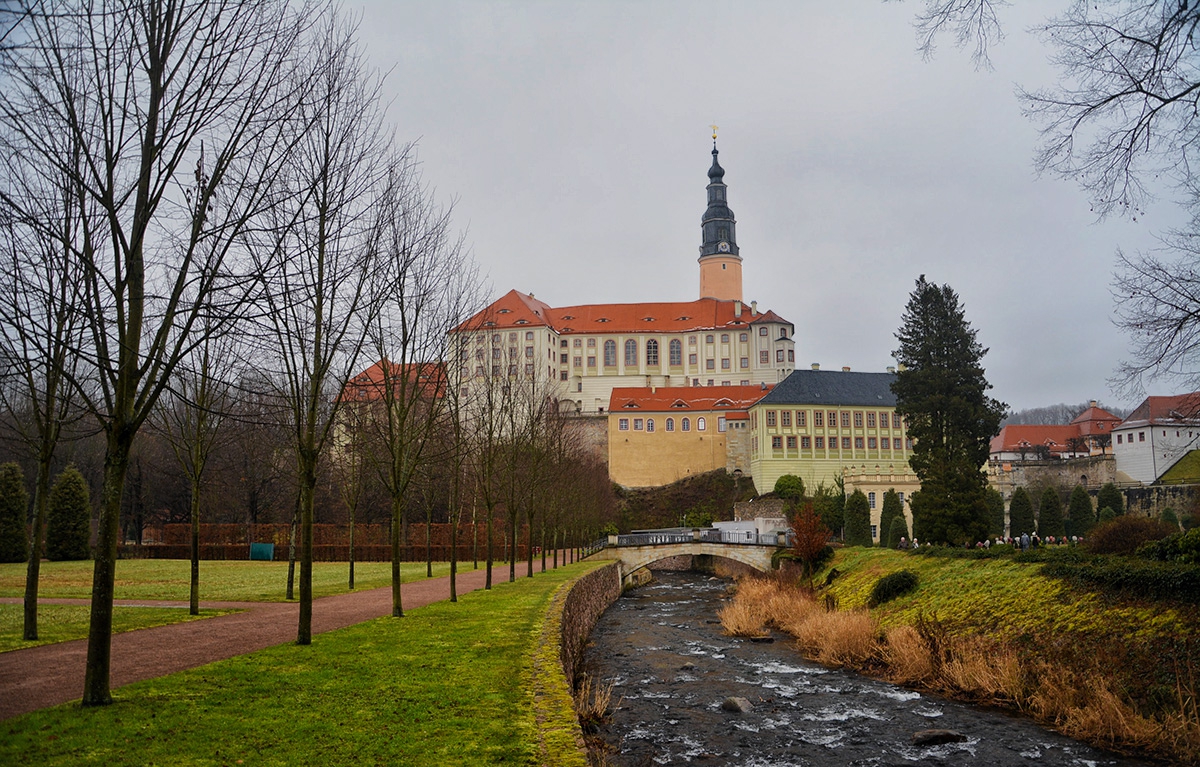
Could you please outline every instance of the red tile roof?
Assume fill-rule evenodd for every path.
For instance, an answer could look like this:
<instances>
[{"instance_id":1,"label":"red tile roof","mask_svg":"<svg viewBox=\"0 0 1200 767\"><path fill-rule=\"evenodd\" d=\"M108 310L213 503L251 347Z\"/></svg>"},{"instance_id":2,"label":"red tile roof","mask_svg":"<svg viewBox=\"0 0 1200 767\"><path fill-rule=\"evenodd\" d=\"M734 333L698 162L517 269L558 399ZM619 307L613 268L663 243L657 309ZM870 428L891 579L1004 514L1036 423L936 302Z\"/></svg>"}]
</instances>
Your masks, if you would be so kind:
<instances>
[{"instance_id":1,"label":"red tile roof","mask_svg":"<svg viewBox=\"0 0 1200 767\"><path fill-rule=\"evenodd\" d=\"M1032 425L1010 424L1003 427L998 435L992 438L990 445L990 453L1007 452L1020 452L1023 442L1026 449L1042 445L1049 446L1053 453L1067 451L1070 440L1082 437L1078 425Z\"/></svg>"},{"instance_id":2,"label":"red tile roof","mask_svg":"<svg viewBox=\"0 0 1200 767\"><path fill-rule=\"evenodd\" d=\"M553 308L513 289L455 330L471 330L483 327L509 328L532 325L548 325L561 334L618 333L675 333L699 330L747 330L751 323L772 322L789 323L771 311L752 315L750 305L742 303L740 316L736 316L738 302L708 298L687 302L671 302L624 304L594 304Z\"/></svg>"},{"instance_id":3,"label":"red tile roof","mask_svg":"<svg viewBox=\"0 0 1200 767\"><path fill-rule=\"evenodd\" d=\"M1178 423L1182 421L1200 421L1200 391L1172 396L1150 396L1140 405L1121 423L1121 427L1154 424Z\"/></svg>"},{"instance_id":4,"label":"red tile roof","mask_svg":"<svg viewBox=\"0 0 1200 767\"><path fill-rule=\"evenodd\" d=\"M685 387L617 387L612 390L609 407L610 413L631 411L653 412L736 410L746 410L771 389L770 384L749 386Z\"/></svg>"},{"instance_id":5,"label":"red tile roof","mask_svg":"<svg viewBox=\"0 0 1200 767\"><path fill-rule=\"evenodd\" d=\"M398 389L398 380L401 375L400 367L382 359L351 378L343 390L342 400L353 402L376 401L382 399L386 380L390 378ZM444 397L446 382L445 366L440 363L411 363L404 366L404 374L409 382L416 380L421 388L420 396Z\"/></svg>"}]
</instances>

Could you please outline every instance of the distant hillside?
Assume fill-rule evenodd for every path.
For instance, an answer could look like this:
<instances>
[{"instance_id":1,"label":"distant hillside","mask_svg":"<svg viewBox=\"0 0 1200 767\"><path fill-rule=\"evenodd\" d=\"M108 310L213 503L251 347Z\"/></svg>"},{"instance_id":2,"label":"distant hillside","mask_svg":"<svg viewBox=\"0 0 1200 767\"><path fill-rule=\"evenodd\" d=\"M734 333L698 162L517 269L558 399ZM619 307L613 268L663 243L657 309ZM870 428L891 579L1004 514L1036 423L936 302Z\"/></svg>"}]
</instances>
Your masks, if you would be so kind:
<instances>
[{"instance_id":1,"label":"distant hillside","mask_svg":"<svg viewBox=\"0 0 1200 767\"><path fill-rule=\"evenodd\" d=\"M1026 409L1013 412L1001 422L1001 426L1012 424L1045 425L1063 425L1068 424L1077 416L1090 407L1090 401L1075 405L1063 403L1053 405ZM1118 417L1124 418L1131 412L1130 408L1108 406L1101 402L1098 406Z\"/></svg>"},{"instance_id":2,"label":"distant hillside","mask_svg":"<svg viewBox=\"0 0 1200 767\"><path fill-rule=\"evenodd\" d=\"M747 478L737 480L722 469L686 478L662 487L630 490L614 489L618 507L618 525L622 534L635 529L649 529L684 526L709 520L732 520L733 502L751 499L755 495L753 482Z\"/></svg>"}]
</instances>

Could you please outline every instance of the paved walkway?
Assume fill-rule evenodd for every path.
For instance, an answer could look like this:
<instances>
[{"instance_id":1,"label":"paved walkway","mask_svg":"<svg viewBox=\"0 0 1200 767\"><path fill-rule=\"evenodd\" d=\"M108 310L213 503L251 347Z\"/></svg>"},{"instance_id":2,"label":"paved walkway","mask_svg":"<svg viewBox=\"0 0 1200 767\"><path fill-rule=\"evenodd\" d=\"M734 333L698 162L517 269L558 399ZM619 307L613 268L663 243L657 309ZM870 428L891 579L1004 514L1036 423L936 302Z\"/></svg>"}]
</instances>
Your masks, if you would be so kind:
<instances>
[{"instance_id":1,"label":"paved walkway","mask_svg":"<svg viewBox=\"0 0 1200 767\"><path fill-rule=\"evenodd\" d=\"M203 602L204 608L237 608L245 611L207 619L120 633L112 635L111 688L115 688L295 640L299 613L298 603ZM27 712L79 699L82 694L87 647L85 639L0 653L0 721ZM316 599L313 604L313 634L322 633L391 614L391 587L385 587ZM450 598L449 576L402 583L402 603L405 611ZM487 572L482 568L458 573L456 585L459 595L484 587ZM164 602L148 603L144 600L117 600L115 604L187 607L187 602ZM494 583L507 578L507 566L493 569ZM41 603L91 603L87 600L45 600Z\"/></svg>"}]
</instances>

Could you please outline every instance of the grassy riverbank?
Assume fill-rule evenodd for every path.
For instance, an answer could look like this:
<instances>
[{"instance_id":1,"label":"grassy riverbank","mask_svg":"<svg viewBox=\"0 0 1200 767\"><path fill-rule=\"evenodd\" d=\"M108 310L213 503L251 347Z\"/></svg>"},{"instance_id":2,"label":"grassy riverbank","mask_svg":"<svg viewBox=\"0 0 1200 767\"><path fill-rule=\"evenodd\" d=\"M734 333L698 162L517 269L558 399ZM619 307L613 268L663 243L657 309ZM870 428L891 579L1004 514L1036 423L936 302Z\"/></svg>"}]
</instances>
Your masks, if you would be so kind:
<instances>
[{"instance_id":1,"label":"grassy riverbank","mask_svg":"<svg viewBox=\"0 0 1200 767\"><path fill-rule=\"evenodd\" d=\"M166 677L119 688L112 706L86 710L73 703L0 722L0 763L49 765L246 764L382 764L427 765L523 764L532 761L535 724L528 673L549 598L560 585L597 565L581 563L462 596L457 604L442 602L409 611L403 619L384 618L315 637L313 646L283 645Z\"/></svg>"},{"instance_id":2,"label":"grassy riverbank","mask_svg":"<svg viewBox=\"0 0 1200 767\"><path fill-rule=\"evenodd\" d=\"M814 596L772 581L741 585L736 603L721 616L730 633L753 634L769 624L794 635L804 653L824 663L858 669L913 687L1018 710L1079 739L1108 748L1148 752L1190 764L1200 756L1200 725L1195 698L1200 686L1200 611L1194 602L1144 601L1081 588L1041 574L1041 565L1004 559L973 560L929 557L879 549L849 548L840 550L831 566L841 573ZM919 584L916 590L868 611L869 594L880 578L904 569L916 573ZM840 610L828 613L826 606L835 602Z\"/></svg>"},{"instance_id":3,"label":"grassy riverbank","mask_svg":"<svg viewBox=\"0 0 1200 767\"><path fill-rule=\"evenodd\" d=\"M23 639L23 604L0 604L0 653L9 651L85 638L87 635L91 609L85 605L56 605L38 604L38 641L27 641ZM113 612L113 633L120 633L133 630L213 617L234 611L228 610L201 609L199 616L191 616L185 608L130 607L116 606Z\"/></svg>"}]
</instances>

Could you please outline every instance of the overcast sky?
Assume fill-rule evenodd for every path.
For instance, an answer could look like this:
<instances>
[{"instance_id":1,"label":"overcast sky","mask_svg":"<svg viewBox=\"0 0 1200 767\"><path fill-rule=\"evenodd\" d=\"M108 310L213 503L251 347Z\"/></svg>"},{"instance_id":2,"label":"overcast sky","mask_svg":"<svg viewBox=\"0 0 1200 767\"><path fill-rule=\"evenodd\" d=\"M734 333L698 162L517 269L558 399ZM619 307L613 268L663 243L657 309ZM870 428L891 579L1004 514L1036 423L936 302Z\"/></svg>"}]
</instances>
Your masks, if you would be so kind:
<instances>
[{"instance_id":1,"label":"overcast sky","mask_svg":"<svg viewBox=\"0 0 1200 767\"><path fill-rule=\"evenodd\" d=\"M797 364L880 372L890 365L901 315L918 274L957 290L987 355L984 362L994 395L1016 409L1091 399L1126 406L1107 383L1128 342L1112 324L1111 282L1116 248L1131 252L1156 247L1155 234L1183 220L1168 200L1150 206L1139 220L1096 220L1082 191L1064 180L1037 177L1032 166L1038 130L1022 116L1014 90L1053 82L1047 51L1027 30L1059 3L1025 3L1004 10L1006 40L993 51L994 71L975 71L968 55L945 40L932 62L918 55L911 18L922 4L861 0L734 3L706 2L348 2L346 8L362 12L360 35L372 63L388 72L385 89L399 139L418 140L424 175L444 201L456 200L456 215L495 297L515 287L555 306L591 303L694 300L698 295L698 257L711 145L709 124L714 122L743 264L745 298L796 323Z\"/></svg>"}]
</instances>

